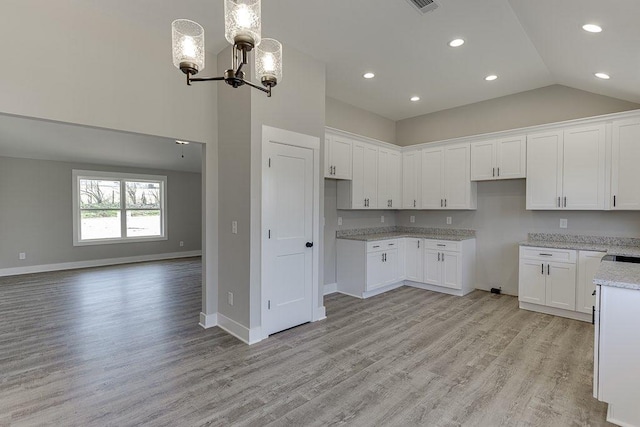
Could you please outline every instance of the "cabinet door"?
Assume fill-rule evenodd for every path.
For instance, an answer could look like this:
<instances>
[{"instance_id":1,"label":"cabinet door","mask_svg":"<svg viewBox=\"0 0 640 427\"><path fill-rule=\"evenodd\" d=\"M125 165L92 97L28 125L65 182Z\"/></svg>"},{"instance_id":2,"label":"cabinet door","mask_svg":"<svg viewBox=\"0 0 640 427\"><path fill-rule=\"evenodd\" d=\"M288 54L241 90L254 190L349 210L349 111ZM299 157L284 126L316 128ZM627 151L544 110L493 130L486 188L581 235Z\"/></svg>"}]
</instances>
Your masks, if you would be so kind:
<instances>
[{"instance_id":1,"label":"cabinet door","mask_svg":"<svg viewBox=\"0 0 640 427\"><path fill-rule=\"evenodd\" d=\"M496 175L498 179L513 179L526 177L526 146L527 148L526 136L519 136L501 139L496 141Z\"/></svg>"},{"instance_id":2,"label":"cabinet door","mask_svg":"<svg viewBox=\"0 0 640 427\"><path fill-rule=\"evenodd\" d=\"M595 305L595 297L593 296L596 286L593 282L594 277L596 272L599 267L602 258L607 253L600 252L580 251L578 261L578 278L576 290L576 311L592 314L592 310Z\"/></svg>"},{"instance_id":3,"label":"cabinet door","mask_svg":"<svg viewBox=\"0 0 640 427\"><path fill-rule=\"evenodd\" d=\"M348 180L352 179L352 143L350 140L339 137L332 137L330 152L331 163L334 167L333 178L338 179Z\"/></svg>"},{"instance_id":4,"label":"cabinet door","mask_svg":"<svg viewBox=\"0 0 640 427\"><path fill-rule=\"evenodd\" d=\"M523 302L544 305L546 304L546 265L542 261L528 260L521 259L519 265L519 300Z\"/></svg>"},{"instance_id":5,"label":"cabinet door","mask_svg":"<svg viewBox=\"0 0 640 427\"><path fill-rule=\"evenodd\" d=\"M391 193L391 174L390 165L391 161L390 156L391 154L389 150L381 148L378 152L378 209L387 209L391 208L391 202L392 198Z\"/></svg>"},{"instance_id":6,"label":"cabinet door","mask_svg":"<svg viewBox=\"0 0 640 427\"><path fill-rule=\"evenodd\" d=\"M574 311L576 306L576 268L575 264L549 263L544 267L547 273L546 280L546 305L549 306Z\"/></svg>"},{"instance_id":7,"label":"cabinet door","mask_svg":"<svg viewBox=\"0 0 640 427\"><path fill-rule=\"evenodd\" d=\"M527 187L526 192L527 204L526 208L530 210L552 210L561 209L560 205L562 190L562 159L563 131L552 132L529 135L527 139Z\"/></svg>"},{"instance_id":8,"label":"cabinet door","mask_svg":"<svg viewBox=\"0 0 640 427\"><path fill-rule=\"evenodd\" d=\"M492 180L496 178L496 145L494 141L488 141L484 142L471 143L471 180L475 181Z\"/></svg>"},{"instance_id":9,"label":"cabinet door","mask_svg":"<svg viewBox=\"0 0 640 427\"><path fill-rule=\"evenodd\" d=\"M639 162L640 160L640 119L632 119L613 122L612 157L612 203L613 209L622 210L640 210L640 172Z\"/></svg>"},{"instance_id":10,"label":"cabinet door","mask_svg":"<svg viewBox=\"0 0 640 427\"><path fill-rule=\"evenodd\" d=\"M383 271L383 281L385 285L395 284L399 281L398 261L399 262L397 249L385 251L385 256L382 267Z\"/></svg>"},{"instance_id":11,"label":"cabinet door","mask_svg":"<svg viewBox=\"0 0 640 427\"><path fill-rule=\"evenodd\" d=\"M383 259L384 255L384 252L372 252L367 254L366 269L366 290L368 291L385 285L385 280L384 263Z\"/></svg>"},{"instance_id":12,"label":"cabinet door","mask_svg":"<svg viewBox=\"0 0 640 427\"><path fill-rule=\"evenodd\" d=\"M365 145L364 158L364 196L367 200L367 208L376 209L378 206L377 184L378 176L378 148L374 146Z\"/></svg>"},{"instance_id":13,"label":"cabinet door","mask_svg":"<svg viewBox=\"0 0 640 427\"><path fill-rule=\"evenodd\" d=\"M421 157L421 152L418 151L403 153L402 162L403 163L402 168L403 181L402 188L402 207L406 209L412 209L419 208L420 204L420 193L421 171L420 167Z\"/></svg>"},{"instance_id":14,"label":"cabinet door","mask_svg":"<svg viewBox=\"0 0 640 427\"><path fill-rule=\"evenodd\" d=\"M441 251L430 249L425 249L424 254L424 267L423 282L435 285L441 285L442 269L442 264L440 255Z\"/></svg>"},{"instance_id":15,"label":"cabinet door","mask_svg":"<svg viewBox=\"0 0 640 427\"><path fill-rule=\"evenodd\" d=\"M365 174L365 152L366 148L364 144L360 143L353 143L353 160L351 190L351 209L365 209L365 181L367 177Z\"/></svg>"},{"instance_id":16,"label":"cabinet door","mask_svg":"<svg viewBox=\"0 0 640 427\"><path fill-rule=\"evenodd\" d=\"M332 175L333 170L332 166L333 166L331 159L331 143L332 137L328 135L325 136L324 155L324 178L333 178L333 173Z\"/></svg>"},{"instance_id":17,"label":"cabinet door","mask_svg":"<svg viewBox=\"0 0 640 427\"><path fill-rule=\"evenodd\" d=\"M452 252L441 252L442 276L441 285L448 288L457 289L462 289L462 266L460 253Z\"/></svg>"},{"instance_id":18,"label":"cabinet door","mask_svg":"<svg viewBox=\"0 0 640 427\"><path fill-rule=\"evenodd\" d=\"M444 176L443 172L444 156L444 151L441 147L434 149L426 149L422 150L421 174L421 200L420 207L424 209L440 209L444 207L443 186L443 182Z\"/></svg>"},{"instance_id":19,"label":"cabinet door","mask_svg":"<svg viewBox=\"0 0 640 427\"><path fill-rule=\"evenodd\" d=\"M563 165L563 191L562 208L574 210L604 210L605 204L605 165L606 133L605 124L566 130L564 134Z\"/></svg>"},{"instance_id":20,"label":"cabinet door","mask_svg":"<svg viewBox=\"0 0 640 427\"><path fill-rule=\"evenodd\" d=\"M444 148L444 183L444 207L447 209L467 209L471 208L471 191L470 168L470 144Z\"/></svg>"},{"instance_id":21,"label":"cabinet door","mask_svg":"<svg viewBox=\"0 0 640 427\"><path fill-rule=\"evenodd\" d=\"M406 279L416 282L423 282L423 261L424 241L421 239L406 238L405 241L405 275Z\"/></svg>"},{"instance_id":22,"label":"cabinet door","mask_svg":"<svg viewBox=\"0 0 640 427\"><path fill-rule=\"evenodd\" d=\"M391 201L390 206L393 209L398 209L401 207L402 189L402 176L401 153L393 150L389 152L389 181L390 197Z\"/></svg>"}]
</instances>

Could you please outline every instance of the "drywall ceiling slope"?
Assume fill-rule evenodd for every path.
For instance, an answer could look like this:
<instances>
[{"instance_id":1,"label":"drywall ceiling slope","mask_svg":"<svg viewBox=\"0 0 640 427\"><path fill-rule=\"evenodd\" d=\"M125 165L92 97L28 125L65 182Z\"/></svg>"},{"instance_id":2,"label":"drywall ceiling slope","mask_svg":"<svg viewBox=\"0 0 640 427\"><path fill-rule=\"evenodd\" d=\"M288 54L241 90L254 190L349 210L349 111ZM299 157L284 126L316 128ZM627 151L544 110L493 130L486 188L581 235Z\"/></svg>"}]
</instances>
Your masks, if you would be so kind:
<instances>
[{"instance_id":1,"label":"drywall ceiling slope","mask_svg":"<svg viewBox=\"0 0 640 427\"><path fill-rule=\"evenodd\" d=\"M184 158L182 158L182 149L172 139L73 125L6 115L0 115L0 156L108 165L194 172L201 172L202 153L200 144L190 144L184 147Z\"/></svg>"},{"instance_id":2,"label":"drywall ceiling slope","mask_svg":"<svg viewBox=\"0 0 640 427\"><path fill-rule=\"evenodd\" d=\"M549 85L554 82L507 0L443 0L436 11L423 15L419 13L405 0L328 0L318 1L280 0L263 4L263 35L278 38L327 64L327 95L349 104L357 106L394 120L415 116ZM467 43L459 49L451 49L447 42L458 37L466 39ZM484 77L492 73L500 74L500 79L491 83L484 82ZM363 72L372 70L377 74L375 79L363 80ZM417 103L408 102L414 93L423 99Z\"/></svg>"},{"instance_id":3,"label":"drywall ceiling slope","mask_svg":"<svg viewBox=\"0 0 640 427\"><path fill-rule=\"evenodd\" d=\"M640 27L637 22L640 15L640 0L617 0L613 1L591 0L509 0L511 5L527 34L537 49L556 83L600 94L635 102L640 102ZM587 33L580 28L587 23L599 24L604 32L597 34ZM594 77L595 72L604 72L611 75L611 79L606 81Z\"/></svg>"}]
</instances>

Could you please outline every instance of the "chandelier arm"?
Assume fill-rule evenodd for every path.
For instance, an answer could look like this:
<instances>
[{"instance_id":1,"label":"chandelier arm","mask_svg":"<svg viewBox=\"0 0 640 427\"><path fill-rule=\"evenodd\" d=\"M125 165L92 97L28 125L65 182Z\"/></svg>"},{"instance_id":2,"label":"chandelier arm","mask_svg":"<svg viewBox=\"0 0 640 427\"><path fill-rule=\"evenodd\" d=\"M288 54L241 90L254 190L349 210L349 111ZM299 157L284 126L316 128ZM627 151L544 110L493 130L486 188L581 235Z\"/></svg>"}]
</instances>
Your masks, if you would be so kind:
<instances>
[{"instance_id":1,"label":"chandelier arm","mask_svg":"<svg viewBox=\"0 0 640 427\"><path fill-rule=\"evenodd\" d=\"M248 85L249 86L264 92L268 94L266 95L269 97L271 97L271 87L267 88L264 88L255 84L252 83L252 82L242 79L243 83Z\"/></svg>"},{"instance_id":2,"label":"chandelier arm","mask_svg":"<svg viewBox=\"0 0 640 427\"><path fill-rule=\"evenodd\" d=\"M225 77L212 77L208 78L189 78L189 81L192 82L212 81L224 81L225 79Z\"/></svg>"}]
</instances>

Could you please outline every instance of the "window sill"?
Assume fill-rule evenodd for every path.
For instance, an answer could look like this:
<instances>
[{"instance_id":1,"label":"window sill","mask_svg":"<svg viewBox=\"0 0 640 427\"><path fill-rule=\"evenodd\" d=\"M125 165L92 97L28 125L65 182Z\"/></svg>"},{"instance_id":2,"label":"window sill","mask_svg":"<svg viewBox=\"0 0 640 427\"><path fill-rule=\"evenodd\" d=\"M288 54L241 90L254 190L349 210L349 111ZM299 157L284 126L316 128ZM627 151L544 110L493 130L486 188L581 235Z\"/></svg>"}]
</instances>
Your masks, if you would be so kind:
<instances>
[{"instance_id":1,"label":"window sill","mask_svg":"<svg viewBox=\"0 0 640 427\"><path fill-rule=\"evenodd\" d=\"M168 236L154 236L152 237L123 238L113 239L85 240L83 241L74 241L73 245L74 247L81 246L95 246L111 244L121 244L134 243L151 242L164 241L168 240Z\"/></svg>"}]
</instances>

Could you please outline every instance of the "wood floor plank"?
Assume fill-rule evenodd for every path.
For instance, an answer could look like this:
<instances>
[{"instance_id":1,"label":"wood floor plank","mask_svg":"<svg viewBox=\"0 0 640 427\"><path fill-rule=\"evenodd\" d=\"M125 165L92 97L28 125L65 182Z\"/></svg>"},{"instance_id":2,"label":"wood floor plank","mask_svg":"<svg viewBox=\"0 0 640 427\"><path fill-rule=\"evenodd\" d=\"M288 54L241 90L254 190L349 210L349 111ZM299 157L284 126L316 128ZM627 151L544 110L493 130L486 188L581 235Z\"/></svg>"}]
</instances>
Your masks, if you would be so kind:
<instances>
[{"instance_id":1,"label":"wood floor plank","mask_svg":"<svg viewBox=\"0 0 640 427\"><path fill-rule=\"evenodd\" d=\"M225 426L304 425L555 426L605 426L606 406L591 397L593 329L590 324L519 310L516 298L477 291L463 298L405 287L363 301L336 293L325 298L328 319L282 332L250 347L216 327L205 331L197 325L201 294L201 262L198 258L0 278L0 426Z\"/></svg>"}]
</instances>

